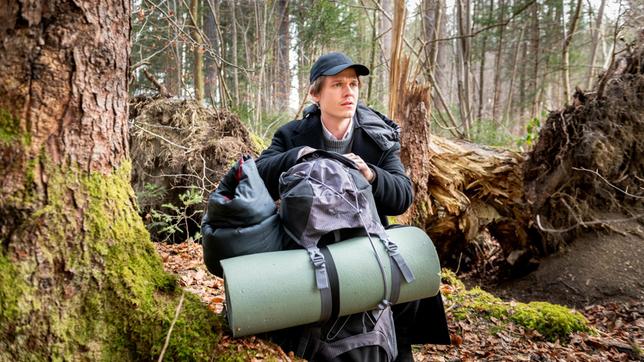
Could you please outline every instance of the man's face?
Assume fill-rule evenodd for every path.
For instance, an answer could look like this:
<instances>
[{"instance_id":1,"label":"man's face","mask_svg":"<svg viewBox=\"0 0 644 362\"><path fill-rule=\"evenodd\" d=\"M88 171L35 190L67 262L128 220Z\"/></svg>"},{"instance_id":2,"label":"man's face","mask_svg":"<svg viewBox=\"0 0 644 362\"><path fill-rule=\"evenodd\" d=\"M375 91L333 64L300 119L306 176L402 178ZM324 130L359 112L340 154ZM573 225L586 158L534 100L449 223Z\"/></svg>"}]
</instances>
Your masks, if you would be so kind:
<instances>
[{"instance_id":1,"label":"man's face","mask_svg":"<svg viewBox=\"0 0 644 362\"><path fill-rule=\"evenodd\" d=\"M325 121L338 122L348 118L352 118L356 110L359 93L359 81L356 72L353 68L348 68L343 71L335 75L326 77L318 95L311 94L312 98L319 104L322 114Z\"/></svg>"}]
</instances>

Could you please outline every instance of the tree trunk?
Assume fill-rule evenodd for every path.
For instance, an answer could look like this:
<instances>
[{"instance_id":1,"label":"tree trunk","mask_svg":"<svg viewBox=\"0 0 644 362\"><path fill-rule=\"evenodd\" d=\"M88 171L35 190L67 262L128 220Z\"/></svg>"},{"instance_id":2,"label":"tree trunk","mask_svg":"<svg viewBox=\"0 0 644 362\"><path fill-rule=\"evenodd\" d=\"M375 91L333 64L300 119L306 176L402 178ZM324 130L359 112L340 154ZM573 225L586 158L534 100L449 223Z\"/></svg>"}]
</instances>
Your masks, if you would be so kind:
<instances>
[{"instance_id":1,"label":"tree trunk","mask_svg":"<svg viewBox=\"0 0 644 362\"><path fill-rule=\"evenodd\" d=\"M369 69L373 71L376 66L375 59L376 51L378 47L377 31L378 17L378 11L373 11L372 25L371 34L370 44L369 65ZM374 86L373 82L375 77L373 75L368 78L367 93L367 105L371 105L373 100L372 98Z\"/></svg>"},{"instance_id":2,"label":"tree trunk","mask_svg":"<svg viewBox=\"0 0 644 362\"><path fill-rule=\"evenodd\" d=\"M520 63L521 69L519 72L520 79L519 80L519 99L520 105L519 114L522 119L526 114L526 83L528 71L528 43L524 40L521 45L521 56ZM527 26L530 24L526 24L526 28Z\"/></svg>"},{"instance_id":3,"label":"tree trunk","mask_svg":"<svg viewBox=\"0 0 644 362\"><path fill-rule=\"evenodd\" d=\"M390 114L396 114L398 103L401 99L400 96L405 82L402 77L402 49L406 14L404 2L396 2L394 10L394 15L392 29L392 38L390 62L389 83L389 105L388 109Z\"/></svg>"},{"instance_id":4,"label":"tree trunk","mask_svg":"<svg viewBox=\"0 0 644 362\"><path fill-rule=\"evenodd\" d=\"M493 120L498 123L500 123L498 119L499 115L501 88L501 59L503 46L504 26L500 26L497 31L498 32L497 41L497 47L495 59L495 71L494 86L493 109ZM499 0L499 7L498 23L504 23L504 17L505 7L504 0Z\"/></svg>"},{"instance_id":5,"label":"tree trunk","mask_svg":"<svg viewBox=\"0 0 644 362\"><path fill-rule=\"evenodd\" d=\"M180 37L179 34L183 31L169 21L169 26L173 28L175 32L173 38L178 40L173 43L172 51L175 62L175 74L172 78L174 79L174 83L171 88L170 93L177 96L181 97L183 92L183 63L184 65L183 56L184 47L182 42L178 41ZM168 4L169 9L168 13L175 17L174 22L177 24L182 24L181 13L176 0L171 0Z\"/></svg>"},{"instance_id":6,"label":"tree trunk","mask_svg":"<svg viewBox=\"0 0 644 362\"><path fill-rule=\"evenodd\" d=\"M480 56L481 60L479 71L479 101L477 115L478 122L480 123L483 117L484 102L484 90L485 84L484 80L484 75L486 59L486 50L488 37L488 33L484 32L483 36ZM494 0L490 0L489 12L491 18L493 11Z\"/></svg>"},{"instance_id":7,"label":"tree trunk","mask_svg":"<svg viewBox=\"0 0 644 362\"><path fill-rule=\"evenodd\" d=\"M137 212L130 182L130 163L128 159L127 89L130 19L130 1L60 1L8 2L0 11L0 105L0 239L0 360L118 360L158 358L179 299L178 286L174 278L166 274ZM217 318L192 297L187 296L165 355L171 359L208 359L218 339Z\"/></svg>"},{"instance_id":8,"label":"tree trunk","mask_svg":"<svg viewBox=\"0 0 644 362\"><path fill-rule=\"evenodd\" d=\"M438 86L435 82L434 74L436 69L439 44L437 40L441 31L441 24L442 14L440 0L424 0L422 12L423 20L423 34L425 38L426 45L424 50L426 55L425 71L428 86L426 110L425 110L428 121L432 113L433 98L432 95L434 88Z\"/></svg>"},{"instance_id":9,"label":"tree trunk","mask_svg":"<svg viewBox=\"0 0 644 362\"><path fill-rule=\"evenodd\" d=\"M575 11L573 16L571 20L570 27L567 34L564 33L564 40L562 50L562 72L563 92L564 102L567 104L570 100L570 80L569 57L569 47L573 36L576 29L576 25L580 16L581 9L582 5L582 0L577 0ZM565 31L565 26L563 28Z\"/></svg>"},{"instance_id":10,"label":"tree trunk","mask_svg":"<svg viewBox=\"0 0 644 362\"><path fill-rule=\"evenodd\" d=\"M431 161L431 153L429 147L430 132L428 119L430 111L430 88L415 82L405 83L400 91L401 103L398 108L398 113L393 115L399 122L404 131L401 135L401 159L411 180L415 198L413 205L405 214L398 217L398 222L405 224L424 225L430 213L428 209L431 205L430 194L427 189L429 179L431 175L427 166ZM401 71L402 78L407 78L409 60L405 58Z\"/></svg>"},{"instance_id":11,"label":"tree trunk","mask_svg":"<svg viewBox=\"0 0 644 362\"><path fill-rule=\"evenodd\" d=\"M385 14L380 14L379 19L379 29L380 49L382 49L380 56L380 63L384 66L383 71L378 72L378 80L377 84L381 85L379 94L382 98L383 102L387 102L387 88L390 84L391 63L392 45L393 39L392 41L393 25L392 18L388 18ZM389 16L393 16L394 10L394 0L373 0L379 2L382 8ZM389 113L393 115L390 108Z\"/></svg>"},{"instance_id":12,"label":"tree trunk","mask_svg":"<svg viewBox=\"0 0 644 362\"><path fill-rule=\"evenodd\" d=\"M219 75L219 60L210 52L217 54L221 54L221 50L218 33L217 24L215 17L215 14L219 11L215 1L210 0L205 8L204 19L204 32L207 38L205 41L208 47L205 58L205 94L210 100L214 107L218 98L217 94Z\"/></svg>"},{"instance_id":13,"label":"tree trunk","mask_svg":"<svg viewBox=\"0 0 644 362\"><path fill-rule=\"evenodd\" d=\"M527 25L521 26L521 28L519 37L516 42L513 63L512 71L510 79L507 101L505 110L502 121L507 125L509 121L510 114L512 109L513 99L514 84L516 79L517 71L519 64L519 56L520 48L523 42L523 38L525 30Z\"/></svg>"},{"instance_id":14,"label":"tree trunk","mask_svg":"<svg viewBox=\"0 0 644 362\"><path fill-rule=\"evenodd\" d=\"M234 95L233 104L238 105L240 104L239 83L239 69L238 56L239 58L238 49L237 21L236 10L236 1L230 1L231 16L231 25L232 33L231 37L232 47L232 60L233 66L232 70L233 74L233 79ZM249 63L245 64L249 66Z\"/></svg>"},{"instance_id":15,"label":"tree trunk","mask_svg":"<svg viewBox=\"0 0 644 362\"><path fill-rule=\"evenodd\" d=\"M279 0L277 9L280 19L278 23L277 46L277 70L275 79L276 81L276 90L274 98L276 101L276 109L281 112L286 111L289 105L290 87L291 79L289 59L290 40L289 29L289 23L288 0Z\"/></svg>"},{"instance_id":16,"label":"tree trunk","mask_svg":"<svg viewBox=\"0 0 644 362\"><path fill-rule=\"evenodd\" d=\"M540 53L540 41L539 12L538 3L536 2L532 5L531 22L531 40L530 42L531 56L533 60L533 65L531 75L530 89L534 92L532 96L533 98L531 113L531 118L534 118L538 116L539 109L539 105L538 101L540 92L539 75L539 67L541 54Z\"/></svg>"},{"instance_id":17,"label":"tree trunk","mask_svg":"<svg viewBox=\"0 0 644 362\"><path fill-rule=\"evenodd\" d=\"M470 71L469 60L470 56L469 43L469 1L457 0L456 2L459 34L460 38L457 47L458 63L457 67L458 81L458 90L459 108L463 132L467 138L471 138L470 129L470 91L469 87Z\"/></svg>"},{"instance_id":18,"label":"tree trunk","mask_svg":"<svg viewBox=\"0 0 644 362\"><path fill-rule=\"evenodd\" d=\"M590 59L586 85L586 89L591 89L593 83L593 79L595 75L595 68L597 52L602 31L602 25L606 0L601 0L594 26L592 31L591 55Z\"/></svg>"},{"instance_id":19,"label":"tree trunk","mask_svg":"<svg viewBox=\"0 0 644 362\"><path fill-rule=\"evenodd\" d=\"M204 98L204 78L203 65L204 49L203 40L201 34L201 0L191 0L190 7L190 16L192 24L192 36L195 42L193 45L194 66L193 71L193 82L195 98L198 102L203 102Z\"/></svg>"}]
</instances>

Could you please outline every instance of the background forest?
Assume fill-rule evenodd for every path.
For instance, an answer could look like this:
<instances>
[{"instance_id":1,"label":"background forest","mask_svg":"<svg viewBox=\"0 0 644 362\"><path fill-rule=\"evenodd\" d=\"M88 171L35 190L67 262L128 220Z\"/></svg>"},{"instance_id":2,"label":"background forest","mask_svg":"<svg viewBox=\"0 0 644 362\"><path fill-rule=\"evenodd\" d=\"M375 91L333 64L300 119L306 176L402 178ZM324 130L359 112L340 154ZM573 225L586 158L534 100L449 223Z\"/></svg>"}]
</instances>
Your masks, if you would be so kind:
<instances>
[{"instance_id":1,"label":"background forest","mask_svg":"<svg viewBox=\"0 0 644 362\"><path fill-rule=\"evenodd\" d=\"M195 98L217 109L228 109L238 114L251 131L263 138L269 137L278 126L296 117L305 103L310 65L325 51L343 51L372 70L372 75L363 79L362 100L380 110L393 114L390 106L397 83L388 79L398 70L389 67L403 57L410 57L409 80L432 85L432 110L428 114L432 133L493 145L523 147L530 144L547 112L568 103L576 87L589 91L614 57L633 41L636 29L644 24L644 5L634 0L423 0L416 1L368 0L310 1L292 0L257 1L185 0L135 0L132 14L131 95L163 95L181 98Z\"/></svg>"}]
</instances>

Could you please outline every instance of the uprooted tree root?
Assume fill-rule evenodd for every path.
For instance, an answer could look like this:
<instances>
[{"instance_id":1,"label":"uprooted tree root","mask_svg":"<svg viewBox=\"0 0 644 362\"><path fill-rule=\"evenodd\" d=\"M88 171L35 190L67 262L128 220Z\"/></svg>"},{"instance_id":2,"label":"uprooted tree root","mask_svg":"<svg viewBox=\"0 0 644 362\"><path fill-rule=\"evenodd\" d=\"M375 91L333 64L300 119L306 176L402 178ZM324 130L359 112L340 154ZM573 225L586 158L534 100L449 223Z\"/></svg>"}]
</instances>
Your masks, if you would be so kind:
<instances>
[{"instance_id":1,"label":"uprooted tree root","mask_svg":"<svg viewBox=\"0 0 644 362\"><path fill-rule=\"evenodd\" d=\"M254 145L253 137L242 123L237 115L227 111L220 111L205 107L194 101L163 98L137 98L131 100L130 111L130 153L133 165L132 184L138 196L141 211L145 216L151 210L162 210L162 205L167 204L183 207L180 195L190 189L195 189L201 192L202 200L213 190L232 162L243 154L256 155L258 147ZM203 203L191 207L187 215L192 215L189 227L195 230L200 222ZM188 235L179 232L175 241L180 241ZM150 184L154 186L160 192L151 192ZM161 236L152 232L157 239Z\"/></svg>"},{"instance_id":2,"label":"uprooted tree root","mask_svg":"<svg viewBox=\"0 0 644 362\"><path fill-rule=\"evenodd\" d=\"M572 105L550 113L532 152L523 155L510 151L490 148L462 141L452 141L430 134L426 122L428 89L409 84L399 121L403 128L401 157L410 173L416 193L415 206L399 220L413 223L425 229L434 241L443 262L454 268L488 264L492 255L504 265L502 269L523 273L534 268L536 259L555 251L583 231L611 228L612 222L642 218L644 193L644 139L644 57L642 48L636 48L620 59L600 80L601 93L576 91Z\"/></svg>"},{"instance_id":3,"label":"uprooted tree root","mask_svg":"<svg viewBox=\"0 0 644 362\"><path fill-rule=\"evenodd\" d=\"M563 243L571 241L584 229L610 228L613 221L644 218L644 138L644 47L640 47L621 59L619 69L607 82L602 95L595 92L585 93L578 89L574 95L572 104L561 111L551 112L541 132L539 140L524 167L525 193L531 212L541 232L542 242L537 246L543 254L556 250Z\"/></svg>"}]
</instances>

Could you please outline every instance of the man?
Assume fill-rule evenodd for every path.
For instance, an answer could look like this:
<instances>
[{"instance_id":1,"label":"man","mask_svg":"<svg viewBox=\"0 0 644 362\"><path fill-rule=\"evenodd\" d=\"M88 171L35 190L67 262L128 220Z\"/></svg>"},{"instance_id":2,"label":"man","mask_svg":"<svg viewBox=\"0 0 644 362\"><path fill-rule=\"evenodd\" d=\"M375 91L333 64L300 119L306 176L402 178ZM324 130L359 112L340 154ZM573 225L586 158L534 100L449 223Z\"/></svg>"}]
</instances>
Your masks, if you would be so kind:
<instances>
[{"instance_id":1,"label":"man","mask_svg":"<svg viewBox=\"0 0 644 362\"><path fill-rule=\"evenodd\" d=\"M322 149L343 154L354 162L364 176L371 184L377 210L383 225L388 225L386 215L399 215L406 211L413 201L411 181L405 174L404 168L400 160L399 127L391 120L359 103L360 80L358 76L370 74L368 68L363 65L353 63L350 58L341 53L333 52L320 57L313 66L310 73L310 95L316 104L306 110L303 120L292 121L280 128L275 134L271 144L256 161L259 172L273 198L279 198L278 182L280 174L294 165L299 157L316 149Z\"/></svg>"},{"instance_id":2,"label":"man","mask_svg":"<svg viewBox=\"0 0 644 362\"><path fill-rule=\"evenodd\" d=\"M355 63L343 53L333 52L322 56L315 62L310 72L310 95L316 104L306 109L303 119L290 122L280 128L275 134L269 147L255 160L258 170L273 199L279 199L279 176L297 163L298 158L317 149L336 152L342 154L354 162L361 173L371 185L378 214L383 225L388 226L387 216L403 214L413 201L411 181L406 175L400 157L399 128L394 122L383 115L359 103L360 76L369 75L369 69L363 65ZM398 360L412 360L411 344L432 343L450 344L441 297L432 298L393 306L398 348ZM296 328L268 335L286 350L296 350L298 345L297 339L303 328ZM363 354L361 358L370 359Z\"/></svg>"}]
</instances>

